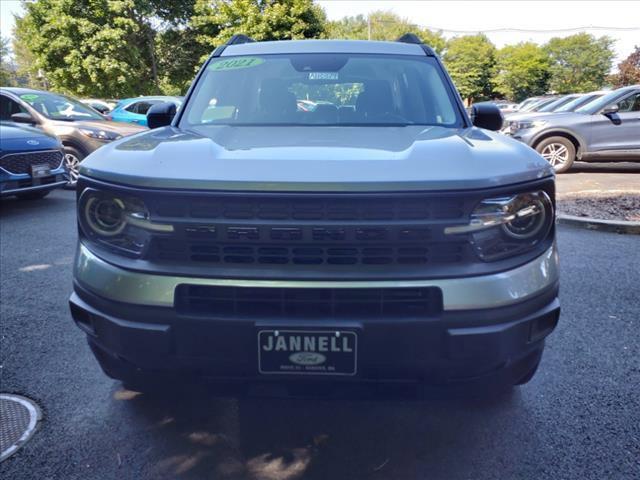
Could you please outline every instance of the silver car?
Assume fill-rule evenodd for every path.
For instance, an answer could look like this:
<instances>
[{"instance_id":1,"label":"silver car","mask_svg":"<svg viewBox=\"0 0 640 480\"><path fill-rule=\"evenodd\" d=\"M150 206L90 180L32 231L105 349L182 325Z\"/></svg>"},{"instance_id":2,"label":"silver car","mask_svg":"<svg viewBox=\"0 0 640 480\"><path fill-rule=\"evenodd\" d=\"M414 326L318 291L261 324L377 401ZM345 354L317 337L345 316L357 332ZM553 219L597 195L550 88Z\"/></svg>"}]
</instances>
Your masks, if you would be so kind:
<instances>
[{"instance_id":1,"label":"silver car","mask_svg":"<svg viewBox=\"0 0 640 480\"><path fill-rule=\"evenodd\" d=\"M494 104L474 104L469 117L440 59L413 34L392 42L314 40L257 42L238 35L214 51L201 70L179 110L173 102L152 106L147 115L150 131L116 141L94 152L82 165L78 191L79 238L70 308L105 373L137 391L179 380L207 378L220 386L274 383L293 388L381 383L512 386L530 381L540 362L546 339L559 320L558 261L555 239L554 169L532 149L497 132L502 124L501 114ZM313 108L300 108L303 100L312 102Z\"/></svg>"},{"instance_id":2,"label":"silver car","mask_svg":"<svg viewBox=\"0 0 640 480\"><path fill-rule=\"evenodd\" d=\"M554 168L557 173L567 172L575 161L640 161L640 85L619 88L596 99L571 112L563 112L533 115L521 115L509 119L508 127L503 132L537 150Z\"/></svg>"}]
</instances>

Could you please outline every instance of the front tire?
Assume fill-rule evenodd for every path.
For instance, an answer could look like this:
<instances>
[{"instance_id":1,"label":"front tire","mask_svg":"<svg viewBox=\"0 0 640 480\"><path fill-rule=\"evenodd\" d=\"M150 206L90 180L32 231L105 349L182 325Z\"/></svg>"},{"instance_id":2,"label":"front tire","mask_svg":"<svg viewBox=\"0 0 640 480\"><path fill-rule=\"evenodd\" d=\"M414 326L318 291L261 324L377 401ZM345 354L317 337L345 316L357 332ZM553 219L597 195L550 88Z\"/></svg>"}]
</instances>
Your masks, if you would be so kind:
<instances>
[{"instance_id":1,"label":"front tire","mask_svg":"<svg viewBox=\"0 0 640 480\"><path fill-rule=\"evenodd\" d=\"M65 157L64 161L64 165L68 175L68 182L64 188L67 189L74 189L76 188L79 172L79 168L81 161L86 157L83 153L78 150L74 148L69 146L65 146L64 149Z\"/></svg>"},{"instance_id":2,"label":"front tire","mask_svg":"<svg viewBox=\"0 0 640 480\"><path fill-rule=\"evenodd\" d=\"M554 169L556 173L563 173L569 170L572 166L576 157L576 148L572 141L565 137L556 136L543 139L536 147L536 149L541 156L547 160Z\"/></svg>"}]
</instances>

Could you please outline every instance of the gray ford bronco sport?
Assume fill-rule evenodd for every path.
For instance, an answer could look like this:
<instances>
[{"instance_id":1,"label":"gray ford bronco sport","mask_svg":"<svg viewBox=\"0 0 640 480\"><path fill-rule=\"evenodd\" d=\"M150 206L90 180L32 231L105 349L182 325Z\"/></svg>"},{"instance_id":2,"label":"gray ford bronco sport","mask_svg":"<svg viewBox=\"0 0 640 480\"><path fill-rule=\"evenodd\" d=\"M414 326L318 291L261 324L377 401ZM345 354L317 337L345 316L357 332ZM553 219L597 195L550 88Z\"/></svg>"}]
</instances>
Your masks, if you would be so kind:
<instances>
[{"instance_id":1,"label":"gray ford bronco sport","mask_svg":"<svg viewBox=\"0 0 640 480\"><path fill-rule=\"evenodd\" d=\"M452 82L436 54L411 33L395 42L309 40L256 43L241 34L215 50L201 69L177 114L174 104L155 105L147 115L152 130L112 142L90 155L82 164L77 189L79 233L71 311L105 373L135 390L172 379L202 378L219 385L275 385L295 388L311 384L318 388L385 382L427 385L480 384L491 388L526 383L538 368L546 338L559 321L558 264L554 225L554 171L532 148L497 133L503 121L495 105L477 104L468 116Z\"/></svg>"}]
</instances>

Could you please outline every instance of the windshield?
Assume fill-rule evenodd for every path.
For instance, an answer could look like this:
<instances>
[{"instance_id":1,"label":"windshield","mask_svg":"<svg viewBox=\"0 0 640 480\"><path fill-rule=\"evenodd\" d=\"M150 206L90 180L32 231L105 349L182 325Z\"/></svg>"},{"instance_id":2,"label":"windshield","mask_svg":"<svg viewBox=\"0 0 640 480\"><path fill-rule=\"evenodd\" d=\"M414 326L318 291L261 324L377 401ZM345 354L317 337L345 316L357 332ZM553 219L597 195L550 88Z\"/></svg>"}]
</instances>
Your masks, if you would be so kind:
<instances>
[{"instance_id":1,"label":"windshield","mask_svg":"<svg viewBox=\"0 0 640 480\"><path fill-rule=\"evenodd\" d=\"M580 113L592 114L600 110L610 104L614 102L625 94L619 90L614 90L604 95L598 99L587 104L575 110L575 112Z\"/></svg>"},{"instance_id":2,"label":"windshield","mask_svg":"<svg viewBox=\"0 0 640 480\"><path fill-rule=\"evenodd\" d=\"M318 125L323 126L346 125L436 125L458 127L463 125L463 120L456 110L452 91L447 86L441 69L433 58L412 56L337 54L290 54L215 58L207 67L186 107L182 122L188 126L211 124L238 125Z\"/></svg>"},{"instance_id":3,"label":"windshield","mask_svg":"<svg viewBox=\"0 0 640 480\"><path fill-rule=\"evenodd\" d=\"M557 109L555 113L562 112L573 112L578 108L591 102L602 96L602 94L587 94L577 98Z\"/></svg>"},{"instance_id":4,"label":"windshield","mask_svg":"<svg viewBox=\"0 0 640 480\"><path fill-rule=\"evenodd\" d=\"M550 103L537 111L541 112L553 112L558 110L558 108L562 106L576 98L575 96L565 96L567 97L562 97Z\"/></svg>"},{"instance_id":5,"label":"windshield","mask_svg":"<svg viewBox=\"0 0 640 480\"><path fill-rule=\"evenodd\" d=\"M41 114L53 120L66 120L70 121L79 120L105 120L99 113L80 102L72 98L60 94L44 93L29 93L20 95L21 99L29 104Z\"/></svg>"}]
</instances>

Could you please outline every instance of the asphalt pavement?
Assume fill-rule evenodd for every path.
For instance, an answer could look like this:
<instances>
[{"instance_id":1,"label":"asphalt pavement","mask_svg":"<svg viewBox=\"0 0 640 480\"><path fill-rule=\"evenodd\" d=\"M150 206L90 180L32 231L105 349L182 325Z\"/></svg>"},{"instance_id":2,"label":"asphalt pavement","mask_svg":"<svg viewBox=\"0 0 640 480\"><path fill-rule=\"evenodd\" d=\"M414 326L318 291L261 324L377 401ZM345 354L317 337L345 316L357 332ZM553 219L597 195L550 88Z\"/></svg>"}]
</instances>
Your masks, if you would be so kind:
<instances>
[{"instance_id":1,"label":"asphalt pavement","mask_svg":"<svg viewBox=\"0 0 640 480\"><path fill-rule=\"evenodd\" d=\"M576 162L573 167L569 172L557 175L557 192L559 196L580 192L615 192L640 191L640 163L636 162L602 163L596 163Z\"/></svg>"},{"instance_id":2,"label":"asphalt pavement","mask_svg":"<svg viewBox=\"0 0 640 480\"><path fill-rule=\"evenodd\" d=\"M42 407L44 419L32 440L14 456L0 464L0 478L13 480L170 479L458 479L640 479L640 237L560 227L562 317L557 330L550 336L539 372L530 383L509 393L493 397L440 396L420 401L402 399L370 400L330 400L265 398L216 398L203 390L171 391L157 399L127 391L101 373L81 333L71 320L67 307L76 234L73 192L58 191L41 201L25 202L9 199L0 203L0 332L1 390L31 397Z\"/></svg>"}]
</instances>

